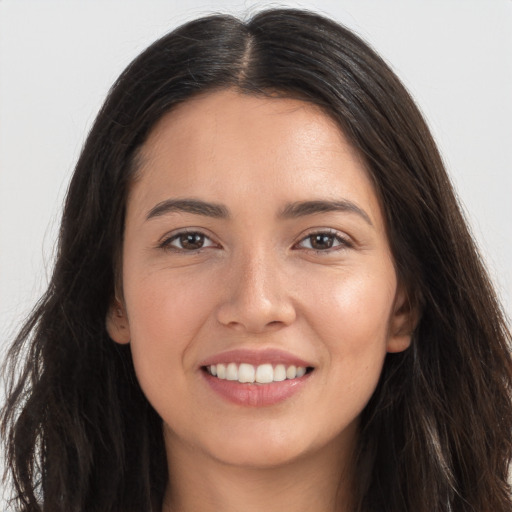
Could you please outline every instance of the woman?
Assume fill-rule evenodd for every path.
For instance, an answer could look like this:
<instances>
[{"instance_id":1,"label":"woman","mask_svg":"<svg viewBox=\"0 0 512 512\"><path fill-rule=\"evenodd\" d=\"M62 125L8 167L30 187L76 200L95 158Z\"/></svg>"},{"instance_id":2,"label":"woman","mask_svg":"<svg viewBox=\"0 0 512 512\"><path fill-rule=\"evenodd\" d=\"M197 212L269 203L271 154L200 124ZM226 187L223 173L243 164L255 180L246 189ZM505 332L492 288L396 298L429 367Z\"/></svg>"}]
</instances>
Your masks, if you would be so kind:
<instances>
[{"instance_id":1,"label":"woman","mask_svg":"<svg viewBox=\"0 0 512 512\"><path fill-rule=\"evenodd\" d=\"M296 10L269 10L244 23L229 16L212 16L188 23L152 45L128 67L115 84L87 140L70 185L62 221L58 259L49 289L9 353L14 376L2 422L19 510L78 511L302 510L369 511L507 511L512 503L507 477L512 447L510 336L428 129L405 89L381 59L351 32L318 15ZM26 350L27 357L21 373L14 366Z\"/></svg>"}]
</instances>

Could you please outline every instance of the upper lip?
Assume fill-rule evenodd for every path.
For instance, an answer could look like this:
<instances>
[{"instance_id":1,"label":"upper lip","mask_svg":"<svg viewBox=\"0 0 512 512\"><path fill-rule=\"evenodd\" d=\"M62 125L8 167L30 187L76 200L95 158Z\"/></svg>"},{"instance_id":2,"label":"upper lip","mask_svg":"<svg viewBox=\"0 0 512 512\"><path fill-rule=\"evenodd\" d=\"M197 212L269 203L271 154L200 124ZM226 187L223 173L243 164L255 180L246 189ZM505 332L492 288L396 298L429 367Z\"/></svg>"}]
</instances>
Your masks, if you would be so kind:
<instances>
[{"instance_id":1,"label":"upper lip","mask_svg":"<svg viewBox=\"0 0 512 512\"><path fill-rule=\"evenodd\" d=\"M245 363L257 366L263 364L283 364L288 366L292 365L306 367L312 367L312 364L295 355L279 349L235 349L216 354L204 360L199 367L203 367L220 364L234 363L238 364Z\"/></svg>"}]
</instances>

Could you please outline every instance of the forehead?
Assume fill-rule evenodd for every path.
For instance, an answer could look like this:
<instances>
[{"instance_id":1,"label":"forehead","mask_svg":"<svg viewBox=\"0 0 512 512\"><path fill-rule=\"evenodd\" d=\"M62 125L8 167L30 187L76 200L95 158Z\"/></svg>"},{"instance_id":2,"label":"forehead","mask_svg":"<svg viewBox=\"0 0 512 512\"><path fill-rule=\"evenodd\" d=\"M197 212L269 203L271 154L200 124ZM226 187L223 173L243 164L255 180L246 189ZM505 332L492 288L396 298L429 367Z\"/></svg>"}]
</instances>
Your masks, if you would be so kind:
<instances>
[{"instance_id":1,"label":"forehead","mask_svg":"<svg viewBox=\"0 0 512 512\"><path fill-rule=\"evenodd\" d=\"M167 152L170 141L175 149L185 144L194 151L188 152L188 157L210 155L213 149L219 151L230 143L238 145L242 151L251 146L255 151L264 147L268 150L275 149L275 136L279 135L279 148L283 151L274 151L274 157L291 149L295 152L327 151L348 154L354 159L360 157L343 135L337 123L318 106L302 100L272 96L257 95L242 93L235 89L225 89L219 91L209 92L198 95L180 104L162 118L153 128L140 153L143 162L147 162L162 152Z\"/></svg>"},{"instance_id":2,"label":"forehead","mask_svg":"<svg viewBox=\"0 0 512 512\"><path fill-rule=\"evenodd\" d=\"M188 196L206 195L205 199L227 202L235 195L249 200L254 193L268 194L269 186L276 197L286 201L308 200L315 196L325 199L336 199L345 195L366 203L374 215L379 215L376 197L363 160L347 140L336 122L319 107L302 100L242 94L233 89L204 93L188 100L164 116L156 125L141 150L139 179L134 188L156 200L166 199L165 194Z\"/></svg>"}]
</instances>

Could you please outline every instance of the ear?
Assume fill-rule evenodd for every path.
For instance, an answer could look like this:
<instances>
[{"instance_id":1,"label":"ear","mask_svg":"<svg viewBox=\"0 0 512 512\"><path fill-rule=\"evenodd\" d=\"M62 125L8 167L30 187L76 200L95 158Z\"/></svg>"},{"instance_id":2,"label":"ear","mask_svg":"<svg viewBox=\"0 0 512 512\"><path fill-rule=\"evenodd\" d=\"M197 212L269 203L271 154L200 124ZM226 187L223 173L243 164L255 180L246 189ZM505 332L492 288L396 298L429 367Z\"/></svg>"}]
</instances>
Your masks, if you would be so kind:
<instances>
[{"instance_id":1,"label":"ear","mask_svg":"<svg viewBox=\"0 0 512 512\"><path fill-rule=\"evenodd\" d=\"M403 286L399 286L396 296L393 312L392 316L390 320L388 341L386 349L388 353L396 353L404 351L410 346L413 332L419 320L419 314L416 308L412 306L408 295Z\"/></svg>"},{"instance_id":2,"label":"ear","mask_svg":"<svg viewBox=\"0 0 512 512\"><path fill-rule=\"evenodd\" d=\"M107 314L106 323L106 329L111 339L120 344L128 344L131 338L130 333L129 324L124 305L116 297L112 302Z\"/></svg>"}]
</instances>

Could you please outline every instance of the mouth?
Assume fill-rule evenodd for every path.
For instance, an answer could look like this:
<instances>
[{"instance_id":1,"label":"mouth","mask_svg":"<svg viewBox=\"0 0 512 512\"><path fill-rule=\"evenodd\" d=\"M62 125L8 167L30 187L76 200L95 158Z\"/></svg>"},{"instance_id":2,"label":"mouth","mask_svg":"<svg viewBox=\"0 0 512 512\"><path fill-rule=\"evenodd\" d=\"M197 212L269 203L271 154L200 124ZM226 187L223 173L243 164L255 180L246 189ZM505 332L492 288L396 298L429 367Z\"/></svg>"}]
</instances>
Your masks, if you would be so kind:
<instances>
[{"instance_id":1,"label":"mouth","mask_svg":"<svg viewBox=\"0 0 512 512\"><path fill-rule=\"evenodd\" d=\"M248 363L229 362L225 363L213 364L200 368L209 375L217 379L229 381L236 381L242 384L249 384L262 385L277 382L291 381L299 379L312 372L314 367L308 366L303 366L267 363L255 365Z\"/></svg>"},{"instance_id":2,"label":"mouth","mask_svg":"<svg viewBox=\"0 0 512 512\"><path fill-rule=\"evenodd\" d=\"M286 401L296 395L300 394L302 389L310 387L311 377L316 368L305 360L292 353L276 349L251 349L241 348L216 354L201 362L199 367L205 383L214 394L233 404L252 407L272 406Z\"/></svg>"}]
</instances>

